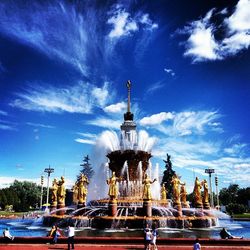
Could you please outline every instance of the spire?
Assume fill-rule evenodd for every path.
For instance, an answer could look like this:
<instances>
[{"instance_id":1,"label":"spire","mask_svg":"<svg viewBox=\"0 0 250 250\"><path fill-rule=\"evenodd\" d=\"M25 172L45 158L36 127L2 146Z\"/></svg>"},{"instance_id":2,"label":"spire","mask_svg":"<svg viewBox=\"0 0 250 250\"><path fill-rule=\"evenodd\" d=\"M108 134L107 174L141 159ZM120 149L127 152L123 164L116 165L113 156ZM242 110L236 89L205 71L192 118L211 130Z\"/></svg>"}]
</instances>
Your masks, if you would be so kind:
<instances>
[{"instance_id":1,"label":"spire","mask_svg":"<svg viewBox=\"0 0 250 250\"><path fill-rule=\"evenodd\" d=\"M130 111L130 96L131 82L129 79L127 82L128 95L127 110L128 114Z\"/></svg>"},{"instance_id":2,"label":"spire","mask_svg":"<svg viewBox=\"0 0 250 250\"><path fill-rule=\"evenodd\" d=\"M124 115L124 120L127 121L133 121L133 113L130 112L130 103L131 105L130 100L130 94L131 86L131 82L129 79L126 84L128 91L128 98L127 107L127 111Z\"/></svg>"}]
</instances>

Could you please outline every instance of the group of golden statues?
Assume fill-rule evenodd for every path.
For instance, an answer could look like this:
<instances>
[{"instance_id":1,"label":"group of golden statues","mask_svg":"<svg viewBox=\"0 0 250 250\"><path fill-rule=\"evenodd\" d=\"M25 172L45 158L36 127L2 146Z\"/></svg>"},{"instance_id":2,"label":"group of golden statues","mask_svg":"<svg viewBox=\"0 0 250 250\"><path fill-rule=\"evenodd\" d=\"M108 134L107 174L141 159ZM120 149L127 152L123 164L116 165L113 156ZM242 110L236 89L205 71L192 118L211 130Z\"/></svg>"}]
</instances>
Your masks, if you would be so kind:
<instances>
[{"instance_id":1,"label":"group of golden statues","mask_svg":"<svg viewBox=\"0 0 250 250\"><path fill-rule=\"evenodd\" d=\"M64 187L65 180L63 176L62 176L60 180L54 179L52 183L51 191L51 195L52 207L63 206L65 205L65 198L66 194L65 185ZM86 176L82 174L81 175L79 179L75 184L73 187L73 202L80 204L85 204L86 200L87 192L88 194L87 185L89 182L87 176Z\"/></svg>"},{"instance_id":2,"label":"group of golden statues","mask_svg":"<svg viewBox=\"0 0 250 250\"><path fill-rule=\"evenodd\" d=\"M194 202L194 206L198 208L209 208L209 193L208 184L206 180L200 181L196 176L195 183L193 193ZM176 206L189 207L188 203L186 199L187 193L185 183L180 181L182 180L175 173L171 180L172 185L173 205ZM58 205L61 206L65 205L65 200L66 192L64 184L66 179L62 176L60 180L54 179L52 184L51 193L52 206L55 207ZM88 177L82 173L79 179L73 187L73 203L84 204L86 203L86 198L88 193L87 186L89 184ZM118 197L118 190L117 183L123 179L116 177L115 171L113 172L111 177L107 181L109 188L108 194L111 201L115 201ZM152 200L151 184L153 184L157 179L151 180L147 174L145 174L142 184L143 184L143 190L142 197L144 201L148 201ZM164 183L161 188L161 200L167 204L167 192ZM203 186L203 197L201 194L201 190Z\"/></svg>"},{"instance_id":3,"label":"group of golden statues","mask_svg":"<svg viewBox=\"0 0 250 250\"><path fill-rule=\"evenodd\" d=\"M181 179L175 173L171 180L172 185L173 205L176 206L189 207L186 197L187 197L186 184L180 180ZM198 179L198 177L196 177L193 194L194 198L194 206L200 208L198 207L202 207L209 208L209 194L207 180L203 180L201 183ZM108 186L109 184L109 188L108 195L112 201L116 200L118 196L117 182L121 179L117 177L114 171L111 177L107 181ZM152 200L151 186L157 179L151 180L146 173L142 182L143 186L143 192L142 197L144 201L148 201ZM161 201L167 201L167 191L164 184L161 188ZM203 196L202 198L201 191L203 186Z\"/></svg>"},{"instance_id":4,"label":"group of golden statues","mask_svg":"<svg viewBox=\"0 0 250 250\"><path fill-rule=\"evenodd\" d=\"M73 187L73 202L75 203L79 203L77 204L82 205L86 203L87 193L88 195L87 185L89 184L88 177L86 175L82 174L81 175L78 181L76 181L75 185Z\"/></svg>"},{"instance_id":5,"label":"group of golden statues","mask_svg":"<svg viewBox=\"0 0 250 250\"><path fill-rule=\"evenodd\" d=\"M51 189L52 193L51 194L52 206L55 207L58 205L62 205L61 206L65 205L65 198L66 194L65 185L64 187L65 180L63 176L62 176L60 180L58 182L57 179L54 179L52 183L52 187Z\"/></svg>"}]
</instances>

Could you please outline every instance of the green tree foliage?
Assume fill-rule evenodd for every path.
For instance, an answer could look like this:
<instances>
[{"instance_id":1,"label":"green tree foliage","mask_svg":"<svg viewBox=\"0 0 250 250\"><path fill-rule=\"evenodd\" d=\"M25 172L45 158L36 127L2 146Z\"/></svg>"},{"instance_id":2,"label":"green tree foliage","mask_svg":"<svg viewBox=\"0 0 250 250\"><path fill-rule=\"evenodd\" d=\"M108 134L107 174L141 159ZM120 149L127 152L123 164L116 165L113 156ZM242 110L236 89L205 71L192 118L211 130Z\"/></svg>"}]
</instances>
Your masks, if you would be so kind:
<instances>
[{"instance_id":1,"label":"green tree foliage","mask_svg":"<svg viewBox=\"0 0 250 250\"><path fill-rule=\"evenodd\" d=\"M224 188L220 190L219 197L221 204L226 205L228 205L230 203L237 203L237 199L239 190L239 185L235 184L231 184L228 188Z\"/></svg>"},{"instance_id":2,"label":"green tree foliage","mask_svg":"<svg viewBox=\"0 0 250 250\"><path fill-rule=\"evenodd\" d=\"M78 181L79 179L82 173L83 174L87 176L89 180L93 177L94 173L94 171L90 163L90 159L88 155L84 157L83 162L83 163L79 165L83 168L80 170L80 174L77 177Z\"/></svg>"},{"instance_id":3,"label":"green tree foliage","mask_svg":"<svg viewBox=\"0 0 250 250\"><path fill-rule=\"evenodd\" d=\"M173 175L175 174L175 170L174 172L172 168L172 163L170 159L171 156L167 154L167 160L164 160L165 164L166 164L165 166L166 170L164 171L162 180L161 185L165 185L165 187L167 191L167 198L171 199L172 197L172 183L171 183Z\"/></svg>"},{"instance_id":4,"label":"green tree foliage","mask_svg":"<svg viewBox=\"0 0 250 250\"><path fill-rule=\"evenodd\" d=\"M246 188L239 188L239 185L235 184L231 184L228 188L224 188L220 190L219 196L220 202L221 204L226 206L226 210L231 214L234 214L246 212L246 209L248 204L248 200L250 200L250 187Z\"/></svg>"},{"instance_id":5,"label":"green tree foliage","mask_svg":"<svg viewBox=\"0 0 250 250\"><path fill-rule=\"evenodd\" d=\"M36 208L38 205L40 201L40 195L41 187L34 183L26 181L22 182L15 180L13 184L11 184L9 188L5 188L1 190L1 197L5 197L6 198L1 198L0 202L1 206L5 208L8 205L13 205L13 209L18 212L19 211L28 211L32 208Z\"/></svg>"}]
</instances>

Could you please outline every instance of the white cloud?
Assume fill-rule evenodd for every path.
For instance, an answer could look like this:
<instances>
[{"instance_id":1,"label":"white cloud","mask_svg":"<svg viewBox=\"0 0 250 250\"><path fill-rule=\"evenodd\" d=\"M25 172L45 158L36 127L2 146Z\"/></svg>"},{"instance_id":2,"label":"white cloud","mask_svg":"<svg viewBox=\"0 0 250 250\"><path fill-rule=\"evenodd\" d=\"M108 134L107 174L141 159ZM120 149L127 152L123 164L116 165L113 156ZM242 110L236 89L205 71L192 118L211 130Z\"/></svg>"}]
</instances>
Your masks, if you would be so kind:
<instances>
[{"instance_id":1,"label":"white cloud","mask_svg":"<svg viewBox=\"0 0 250 250\"><path fill-rule=\"evenodd\" d=\"M225 21L228 25L230 31L232 32L236 32L249 31L250 27L250 1L248 0L240 0L237 5L234 13L227 19Z\"/></svg>"},{"instance_id":2,"label":"white cloud","mask_svg":"<svg viewBox=\"0 0 250 250\"><path fill-rule=\"evenodd\" d=\"M17 131L16 125L17 125L16 123L9 121L5 120L1 120L0 118L0 129L4 130Z\"/></svg>"},{"instance_id":3,"label":"white cloud","mask_svg":"<svg viewBox=\"0 0 250 250\"><path fill-rule=\"evenodd\" d=\"M94 140L86 139L78 138L76 139L75 140L75 141L83 144L89 144L93 145L97 142Z\"/></svg>"},{"instance_id":4,"label":"white cloud","mask_svg":"<svg viewBox=\"0 0 250 250\"><path fill-rule=\"evenodd\" d=\"M55 128L54 126L42 124L38 123L26 122L27 125L35 127L39 127L52 129Z\"/></svg>"},{"instance_id":5,"label":"white cloud","mask_svg":"<svg viewBox=\"0 0 250 250\"><path fill-rule=\"evenodd\" d=\"M84 138L76 138L75 141L81 143L85 144L89 144L93 145L95 144L97 139L97 135L96 134L86 133L77 133L77 134L82 136Z\"/></svg>"},{"instance_id":6,"label":"white cloud","mask_svg":"<svg viewBox=\"0 0 250 250\"><path fill-rule=\"evenodd\" d=\"M163 81L159 81L155 83L151 85L150 85L146 91L146 94L151 94L160 89L164 87L165 85Z\"/></svg>"},{"instance_id":7,"label":"white cloud","mask_svg":"<svg viewBox=\"0 0 250 250\"><path fill-rule=\"evenodd\" d=\"M113 10L108 13L112 16L108 19L107 23L113 26L112 27L112 28L108 35L108 37L112 39L117 38L128 36L134 33L140 29L140 28L152 31L154 29L158 28L158 24L155 23L150 19L148 14L136 13L134 18L120 5L116 5L114 10Z\"/></svg>"},{"instance_id":8,"label":"white cloud","mask_svg":"<svg viewBox=\"0 0 250 250\"><path fill-rule=\"evenodd\" d=\"M213 33L213 25L210 24L209 21L212 15L213 11L213 10L209 11L204 18L197 21L191 22L190 26L186 27L186 32L191 35L190 36L187 41L186 46L186 50L184 54L186 56L190 56L193 58L193 62L195 62L207 60L213 60L220 59L220 57L217 52L218 48L218 44L215 40Z\"/></svg>"},{"instance_id":9,"label":"white cloud","mask_svg":"<svg viewBox=\"0 0 250 250\"><path fill-rule=\"evenodd\" d=\"M172 76L175 76L175 73L172 69L168 68L164 68L164 71Z\"/></svg>"},{"instance_id":10,"label":"white cloud","mask_svg":"<svg viewBox=\"0 0 250 250\"><path fill-rule=\"evenodd\" d=\"M108 100L107 95L112 96L112 92L108 89L108 85L106 82L101 88L97 88L97 87L88 83L77 83L79 84L66 88L57 88L53 86L41 86L31 87L27 88L24 93L17 93L18 98L14 100L10 103L11 106L23 109L37 111L42 111L60 113L60 112L79 113L91 113L95 107L101 107L105 105Z\"/></svg>"},{"instance_id":11,"label":"white cloud","mask_svg":"<svg viewBox=\"0 0 250 250\"><path fill-rule=\"evenodd\" d=\"M162 123L164 121L168 120L172 120L174 116L173 115L172 113L168 112L162 112L158 114L155 114L149 117L145 117L140 120L140 125L145 126L150 126Z\"/></svg>"},{"instance_id":12,"label":"white cloud","mask_svg":"<svg viewBox=\"0 0 250 250\"><path fill-rule=\"evenodd\" d=\"M213 123L221 116L217 112L205 111L186 111L178 113L172 112L162 112L158 114L155 114L149 117L145 117L140 120L140 125L145 126L150 126L155 129L165 134L171 135L175 135L184 136L192 134L205 134L207 130L211 130L219 132L223 131L219 126L220 123ZM165 120L168 123L164 123Z\"/></svg>"},{"instance_id":13,"label":"white cloud","mask_svg":"<svg viewBox=\"0 0 250 250\"><path fill-rule=\"evenodd\" d=\"M212 18L215 13L214 9L209 11L204 18L197 21L193 21L180 32L181 33L190 35L186 43L186 50L184 55L192 57L193 62L198 62L210 60L222 60L230 56L233 56L244 50L249 48L250 44L250 0L240 0L237 4L235 8L233 13L228 17L224 18L225 15L229 15L225 9L215 15L220 15L225 19L220 25L213 23ZM219 32L224 35L219 39L215 39L215 32Z\"/></svg>"},{"instance_id":14,"label":"white cloud","mask_svg":"<svg viewBox=\"0 0 250 250\"><path fill-rule=\"evenodd\" d=\"M104 117L101 117L97 118L98 119L88 121L87 124L101 127L105 128L114 129L119 129L121 124L121 121L117 121L112 119L109 119Z\"/></svg>"},{"instance_id":15,"label":"white cloud","mask_svg":"<svg viewBox=\"0 0 250 250\"><path fill-rule=\"evenodd\" d=\"M120 103L113 104L105 107L104 110L107 113L119 113L119 114L125 111L127 107L127 104L124 102L118 102Z\"/></svg>"}]
</instances>

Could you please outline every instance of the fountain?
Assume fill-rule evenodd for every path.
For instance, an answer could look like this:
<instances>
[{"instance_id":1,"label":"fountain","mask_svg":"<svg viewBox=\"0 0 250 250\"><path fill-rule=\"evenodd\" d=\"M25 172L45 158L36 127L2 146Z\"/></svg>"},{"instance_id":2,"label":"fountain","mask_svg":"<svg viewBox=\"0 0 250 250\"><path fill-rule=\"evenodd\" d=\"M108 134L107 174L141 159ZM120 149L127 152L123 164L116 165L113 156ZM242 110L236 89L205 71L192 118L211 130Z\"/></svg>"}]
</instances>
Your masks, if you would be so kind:
<instances>
[{"instance_id":1,"label":"fountain","mask_svg":"<svg viewBox=\"0 0 250 250\"><path fill-rule=\"evenodd\" d=\"M78 205L76 209L64 208L64 203L62 199L58 205L59 210L54 210L48 216L44 216L43 224L48 225L56 223L62 227L66 226L71 222L77 227L108 228L143 228L146 224L151 224L155 223L158 227L164 228L168 227L173 228L204 228L215 226L217 219L213 214L209 206L208 199L207 184L196 179L194 191L195 197L194 208L190 208L189 204L186 200L186 192L185 185L173 170L169 154L166 162L168 165L163 177L162 186L159 182L158 171L159 166L156 166L154 178L150 178L153 172L150 160L152 156L150 152L154 142L154 138L149 138L145 131L140 131L138 135L136 129L136 124L133 119L133 114L130 110L130 98L131 82L127 81L128 97L127 111L124 115L124 121L121 127L121 137L119 141L115 133L109 131L105 133L105 142L109 147L109 152L107 152L108 164L105 164L113 175L106 180L106 186L109 187L108 196L101 199L97 199L90 201L86 206L86 200L88 180L83 175L74 186L74 200L78 200ZM201 192L201 186L204 186L204 196L202 201ZM172 189L166 190L168 184ZM51 204L56 204L55 199Z\"/></svg>"}]
</instances>

